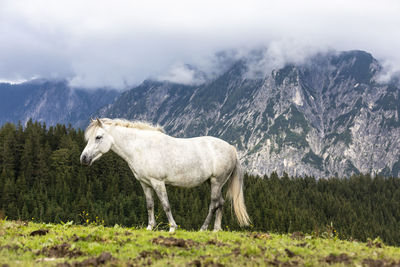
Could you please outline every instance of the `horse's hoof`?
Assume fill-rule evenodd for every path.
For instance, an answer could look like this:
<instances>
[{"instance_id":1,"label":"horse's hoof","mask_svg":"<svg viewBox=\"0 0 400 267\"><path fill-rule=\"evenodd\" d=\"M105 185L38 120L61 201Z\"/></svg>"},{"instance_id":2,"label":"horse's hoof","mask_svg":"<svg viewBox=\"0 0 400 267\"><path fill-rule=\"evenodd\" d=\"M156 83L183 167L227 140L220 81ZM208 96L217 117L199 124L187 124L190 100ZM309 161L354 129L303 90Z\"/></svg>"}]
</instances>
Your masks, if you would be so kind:
<instances>
[{"instance_id":1,"label":"horse's hoof","mask_svg":"<svg viewBox=\"0 0 400 267\"><path fill-rule=\"evenodd\" d=\"M146 229L146 230L150 230L151 231L152 230L152 226L150 225L148 225Z\"/></svg>"},{"instance_id":2,"label":"horse's hoof","mask_svg":"<svg viewBox=\"0 0 400 267\"><path fill-rule=\"evenodd\" d=\"M175 232L175 228L173 227L172 226L169 230L170 234L171 233Z\"/></svg>"},{"instance_id":3,"label":"horse's hoof","mask_svg":"<svg viewBox=\"0 0 400 267\"><path fill-rule=\"evenodd\" d=\"M217 232L221 231L221 229L214 229L213 232Z\"/></svg>"}]
</instances>

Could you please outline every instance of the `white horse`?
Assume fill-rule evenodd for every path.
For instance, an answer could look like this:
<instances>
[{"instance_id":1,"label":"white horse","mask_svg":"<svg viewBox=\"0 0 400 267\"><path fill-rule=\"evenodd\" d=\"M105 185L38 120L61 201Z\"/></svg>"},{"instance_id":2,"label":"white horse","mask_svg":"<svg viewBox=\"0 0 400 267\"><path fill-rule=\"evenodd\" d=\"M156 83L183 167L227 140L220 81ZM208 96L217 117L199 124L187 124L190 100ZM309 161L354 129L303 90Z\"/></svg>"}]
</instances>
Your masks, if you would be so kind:
<instances>
[{"instance_id":1,"label":"white horse","mask_svg":"<svg viewBox=\"0 0 400 267\"><path fill-rule=\"evenodd\" d=\"M230 179L230 183L227 195L232 201L235 213L240 225L248 225L250 221L245 207L243 193L243 177L239 160L235 148L224 141L214 137L176 138L166 135L161 127L155 127L149 124L141 122L133 122L125 120L104 118L91 121L85 132L85 137L87 144L80 158L81 164L90 165L111 149L127 162L134 175L139 181L144 191L146 199L148 214L148 231L155 227L153 189L160 200L169 222L171 233L178 227L172 215L166 189L165 184L188 188L197 186L210 179L211 189L211 201L208 214L200 230L207 230L209 224L214 213L216 213L214 231L221 230L222 208L224 202L221 192L223 185Z\"/></svg>"}]
</instances>

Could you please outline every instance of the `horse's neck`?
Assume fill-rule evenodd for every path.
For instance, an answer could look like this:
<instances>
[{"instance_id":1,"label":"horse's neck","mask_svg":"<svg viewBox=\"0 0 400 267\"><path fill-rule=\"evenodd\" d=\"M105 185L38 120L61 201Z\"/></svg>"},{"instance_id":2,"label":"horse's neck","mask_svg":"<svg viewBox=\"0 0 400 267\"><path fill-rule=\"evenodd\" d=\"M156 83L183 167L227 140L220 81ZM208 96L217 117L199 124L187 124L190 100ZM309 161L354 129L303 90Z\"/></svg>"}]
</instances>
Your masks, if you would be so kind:
<instances>
[{"instance_id":1,"label":"horse's neck","mask_svg":"<svg viewBox=\"0 0 400 267\"><path fill-rule=\"evenodd\" d=\"M135 144L135 142L137 139L137 132L138 130L131 128L115 127L111 132L112 135L114 140L114 144L111 149L118 155L128 162L128 164L132 164L132 161L134 157L133 153Z\"/></svg>"},{"instance_id":2,"label":"horse's neck","mask_svg":"<svg viewBox=\"0 0 400 267\"><path fill-rule=\"evenodd\" d=\"M146 146L146 144L152 138L152 134L156 134L155 132L153 133L143 130L133 128L115 127L111 133L113 137L114 141L114 145L112 146L112 150L117 154L123 158L132 168L135 163L135 151L142 149L143 151L143 146Z\"/></svg>"}]
</instances>

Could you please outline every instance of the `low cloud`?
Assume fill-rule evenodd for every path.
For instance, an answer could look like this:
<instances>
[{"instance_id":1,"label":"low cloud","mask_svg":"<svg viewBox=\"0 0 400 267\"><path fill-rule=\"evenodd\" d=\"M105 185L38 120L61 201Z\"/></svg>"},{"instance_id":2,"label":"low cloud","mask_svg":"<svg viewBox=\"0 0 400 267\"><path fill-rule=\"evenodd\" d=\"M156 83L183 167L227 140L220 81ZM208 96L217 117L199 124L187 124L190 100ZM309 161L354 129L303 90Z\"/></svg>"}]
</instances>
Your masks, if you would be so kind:
<instances>
[{"instance_id":1,"label":"low cloud","mask_svg":"<svg viewBox=\"0 0 400 267\"><path fill-rule=\"evenodd\" d=\"M241 1L216 1L206 0L198 2L180 0L162 1L151 0L143 2L123 0L110 1L102 0L63 0L59 1L43 0L2 0L0 4L0 80L16 81L36 77L54 79L67 79L72 86L93 88L102 87L125 88L137 84L150 77L186 83L200 83L204 77L213 78L234 60L251 51L263 48L263 59L252 65L248 75L254 75L290 62L301 62L311 54L332 49L340 51L357 49L367 51L387 66L391 65L391 71L386 71L389 76L399 70L400 62L400 36L398 26L400 22L400 2L395 0L374 1L370 0L337 1L301 0L263 1L259 0Z\"/></svg>"},{"instance_id":2,"label":"low cloud","mask_svg":"<svg viewBox=\"0 0 400 267\"><path fill-rule=\"evenodd\" d=\"M179 83L187 85L192 85L201 84L205 82L206 81L206 77L201 72L194 68L189 65L180 63L173 66L171 68L167 73L158 77L156 77L157 80L166 81L164 80L169 81L175 83Z\"/></svg>"},{"instance_id":3,"label":"low cloud","mask_svg":"<svg viewBox=\"0 0 400 267\"><path fill-rule=\"evenodd\" d=\"M400 65L396 64L393 64L393 61L389 60L383 60L383 61L379 63L382 65L382 70L378 73L377 77L377 81L381 83L385 83L394 82L400 85Z\"/></svg>"}]
</instances>

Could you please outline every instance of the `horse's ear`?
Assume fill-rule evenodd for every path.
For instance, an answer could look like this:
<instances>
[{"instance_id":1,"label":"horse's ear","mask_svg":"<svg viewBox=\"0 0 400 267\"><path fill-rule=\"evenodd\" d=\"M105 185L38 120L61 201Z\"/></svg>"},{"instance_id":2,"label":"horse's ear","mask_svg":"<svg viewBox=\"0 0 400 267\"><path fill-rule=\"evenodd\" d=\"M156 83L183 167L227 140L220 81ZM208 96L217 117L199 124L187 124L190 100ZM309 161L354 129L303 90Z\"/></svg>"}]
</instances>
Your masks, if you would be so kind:
<instances>
[{"instance_id":1,"label":"horse's ear","mask_svg":"<svg viewBox=\"0 0 400 267\"><path fill-rule=\"evenodd\" d=\"M91 116L90 121L91 123L95 121L94 120Z\"/></svg>"},{"instance_id":2,"label":"horse's ear","mask_svg":"<svg viewBox=\"0 0 400 267\"><path fill-rule=\"evenodd\" d=\"M103 126L102 123L99 118L96 118L98 124L101 128Z\"/></svg>"}]
</instances>

